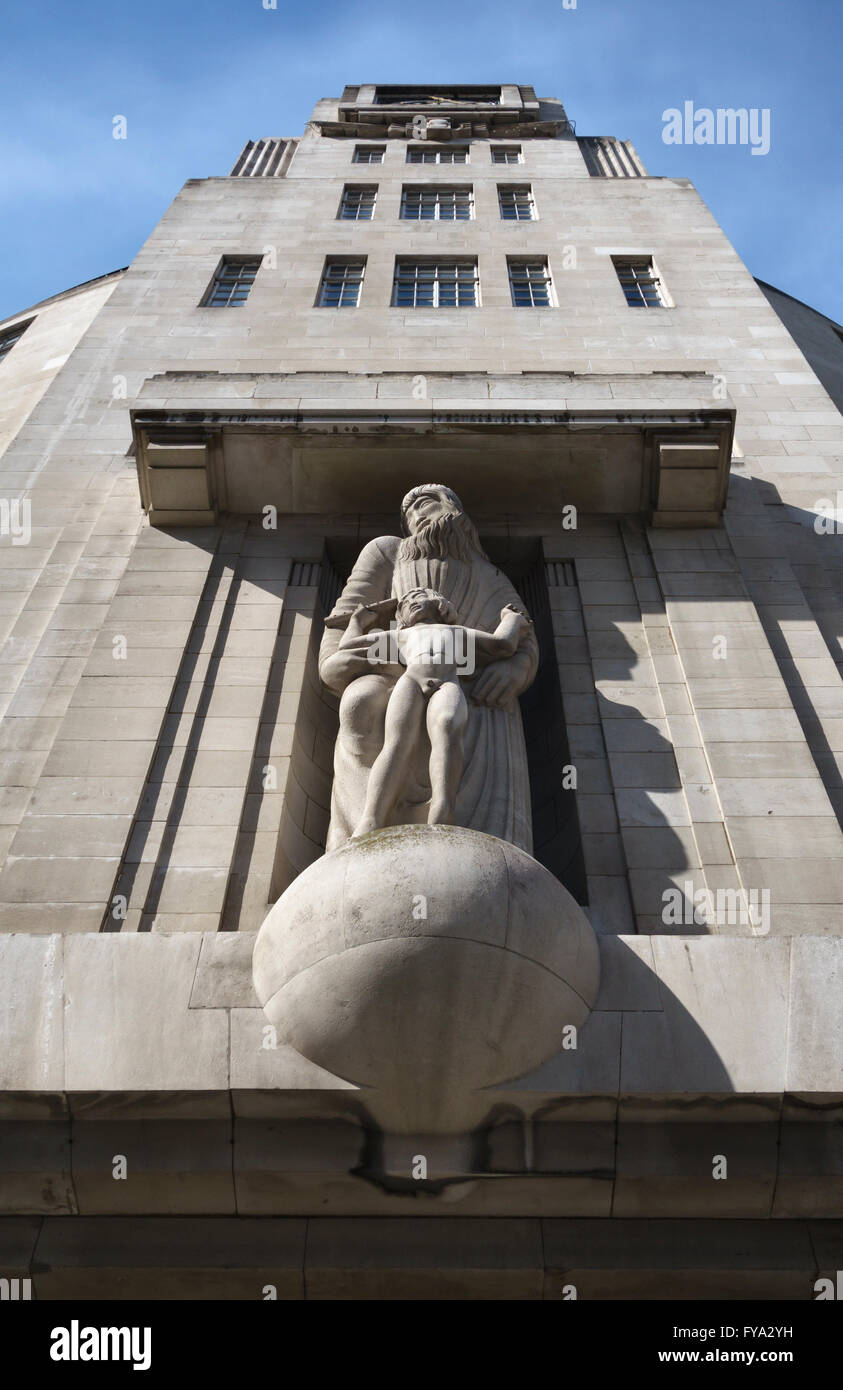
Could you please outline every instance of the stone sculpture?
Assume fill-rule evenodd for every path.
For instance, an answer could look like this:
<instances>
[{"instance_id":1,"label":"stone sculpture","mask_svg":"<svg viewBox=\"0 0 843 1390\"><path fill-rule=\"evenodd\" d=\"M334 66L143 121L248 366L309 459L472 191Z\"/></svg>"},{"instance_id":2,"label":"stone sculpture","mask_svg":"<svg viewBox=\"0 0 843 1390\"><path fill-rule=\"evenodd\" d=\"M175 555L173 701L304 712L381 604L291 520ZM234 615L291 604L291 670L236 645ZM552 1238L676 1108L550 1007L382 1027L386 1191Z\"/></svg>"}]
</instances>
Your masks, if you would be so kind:
<instances>
[{"instance_id":1,"label":"stone sculpture","mask_svg":"<svg viewBox=\"0 0 843 1390\"><path fill-rule=\"evenodd\" d=\"M456 611L444 596L429 588L419 588L384 604L360 605L354 612L337 650L358 649L358 639L367 634L372 640L367 656L376 665L380 651L393 646L399 663L406 668L391 690L385 714L383 746L371 769L363 815L354 832L357 837L385 826L408 781L412 761L426 733L430 747L429 767L430 797L427 824L453 824L455 817L456 798L464 766L464 736L469 710L460 681L473 676L478 658L483 663L513 656L533 624L515 605L505 605L494 634L458 625ZM390 634L374 626L385 611L395 611L398 621L394 643L389 643Z\"/></svg>"},{"instance_id":2,"label":"stone sculpture","mask_svg":"<svg viewBox=\"0 0 843 1390\"><path fill-rule=\"evenodd\" d=\"M401 510L406 536L382 536L365 545L327 622L320 653L320 675L327 686L340 696L340 729L335 752L331 821L326 848L330 851L347 842L363 820L370 772L384 745L386 711L394 688L405 669L399 662L373 664L369 658L371 635L347 630L358 607L398 599L421 587L441 594L455 610L457 624L492 634L505 607L524 608L513 586L485 555L475 528L454 491L440 483L415 487L404 499ZM530 629L513 654L491 660L466 687L468 710L464 739L464 766L454 809L455 823L504 839L530 852L532 848L529 781L523 731L517 697L533 682L538 662L538 646ZM403 787L388 819L391 824L421 824L428 820L430 806L429 749L421 740L407 768Z\"/></svg>"},{"instance_id":3,"label":"stone sculpture","mask_svg":"<svg viewBox=\"0 0 843 1390\"><path fill-rule=\"evenodd\" d=\"M320 652L321 678L340 696L331 821L325 856L303 871L269 912L255 943L253 973L258 996L279 1037L321 1067L362 1087L370 1121L389 1133L465 1133L482 1119L493 1100L483 1090L527 1072L560 1051L565 1026L580 1027L588 1018L599 984L599 955L589 920L560 882L531 856L529 781L518 695L532 683L539 658L535 633L512 585L490 561L456 494L440 483L414 488L402 502L405 537L383 536L365 546L327 622Z\"/></svg>"}]
</instances>

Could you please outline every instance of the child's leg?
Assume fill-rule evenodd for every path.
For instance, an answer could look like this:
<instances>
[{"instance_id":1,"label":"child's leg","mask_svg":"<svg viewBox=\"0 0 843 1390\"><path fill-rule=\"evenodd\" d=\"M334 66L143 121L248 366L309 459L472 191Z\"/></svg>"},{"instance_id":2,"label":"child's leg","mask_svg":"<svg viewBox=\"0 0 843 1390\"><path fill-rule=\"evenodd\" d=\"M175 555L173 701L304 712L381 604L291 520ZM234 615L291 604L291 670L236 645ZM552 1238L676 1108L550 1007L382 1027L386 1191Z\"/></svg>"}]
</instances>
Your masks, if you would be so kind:
<instances>
[{"instance_id":1,"label":"child's leg","mask_svg":"<svg viewBox=\"0 0 843 1390\"><path fill-rule=\"evenodd\" d=\"M385 735L382 749L375 761L369 775L365 807L354 834L361 835L384 826L400 795L422 726L425 698L415 680L405 673L398 681L390 696L385 717Z\"/></svg>"},{"instance_id":2,"label":"child's leg","mask_svg":"<svg viewBox=\"0 0 843 1390\"><path fill-rule=\"evenodd\" d=\"M463 738L468 716L467 702L457 680L448 680L429 698L426 723L431 746L430 775L432 793L428 818L428 824L453 824L456 798L463 769Z\"/></svg>"}]
</instances>

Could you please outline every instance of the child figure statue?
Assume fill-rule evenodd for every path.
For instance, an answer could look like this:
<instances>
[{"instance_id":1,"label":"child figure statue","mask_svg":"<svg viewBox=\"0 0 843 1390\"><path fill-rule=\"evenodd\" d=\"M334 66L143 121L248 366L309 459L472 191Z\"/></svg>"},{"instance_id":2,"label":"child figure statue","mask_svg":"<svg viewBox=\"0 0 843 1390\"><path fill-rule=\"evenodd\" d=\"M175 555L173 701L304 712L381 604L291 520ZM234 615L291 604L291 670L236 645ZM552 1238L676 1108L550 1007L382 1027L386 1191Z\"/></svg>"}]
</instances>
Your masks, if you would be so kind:
<instances>
[{"instance_id":1,"label":"child figure statue","mask_svg":"<svg viewBox=\"0 0 843 1390\"><path fill-rule=\"evenodd\" d=\"M385 826L404 788L425 727L430 741L429 773L431 792L428 824L453 824L457 794L463 769L463 740L469 709L459 678L473 675L475 660L482 664L514 655L533 623L513 605L507 604L501 611L500 622L493 633L458 625L453 605L436 590L421 588L409 591L401 599L357 606L338 649L366 635L386 636L375 629L379 622L397 615L396 643L399 663L406 668L392 690L386 710L384 744L369 773L365 806L354 832L356 837Z\"/></svg>"}]
</instances>

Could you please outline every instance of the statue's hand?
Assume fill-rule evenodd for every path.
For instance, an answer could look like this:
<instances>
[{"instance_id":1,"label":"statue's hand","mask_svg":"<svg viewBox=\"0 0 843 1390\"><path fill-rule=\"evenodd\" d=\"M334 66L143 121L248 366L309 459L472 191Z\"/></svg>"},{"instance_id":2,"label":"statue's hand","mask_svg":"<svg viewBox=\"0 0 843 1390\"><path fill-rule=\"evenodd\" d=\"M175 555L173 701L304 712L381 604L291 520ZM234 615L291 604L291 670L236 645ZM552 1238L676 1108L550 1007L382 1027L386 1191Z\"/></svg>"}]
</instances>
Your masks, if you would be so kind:
<instances>
[{"instance_id":1,"label":"statue's hand","mask_svg":"<svg viewBox=\"0 0 843 1390\"><path fill-rule=\"evenodd\" d=\"M508 659L490 663L475 681L471 694L472 702L492 708L507 708L521 692L523 685L523 672L517 667L513 668Z\"/></svg>"}]
</instances>

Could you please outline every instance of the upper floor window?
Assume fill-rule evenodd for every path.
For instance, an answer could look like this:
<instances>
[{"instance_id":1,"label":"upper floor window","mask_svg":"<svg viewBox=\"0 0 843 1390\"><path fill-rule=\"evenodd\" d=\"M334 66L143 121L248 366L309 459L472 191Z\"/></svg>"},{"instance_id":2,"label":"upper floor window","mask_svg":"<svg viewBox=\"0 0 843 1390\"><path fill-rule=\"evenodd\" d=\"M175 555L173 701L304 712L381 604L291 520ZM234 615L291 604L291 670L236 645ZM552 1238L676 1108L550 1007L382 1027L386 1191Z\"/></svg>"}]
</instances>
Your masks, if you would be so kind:
<instances>
[{"instance_id":1,"label":"upper floor window","mask_svg":"<svg viewBox=\"0 0 843 1390\"><path fill-rule=\"evenodd\" d=\"M384 159L385 150L385 146L370 146L356 145L354 151L353 158L353 162L363 164L382 164Z\"/></svg>"},{"instance_id":2,"label":"upper floor window","mask_svg":"<svg viewBox=\"0 0 843 1390\"><path fill-rule=\"evenodd\" d=\"M471 187L438 187L434 185L420 186L405 186L402 194L401 217L405 219L418 220L467 220L473 217L473 193Z\"/></svg>"},{"instance_id":3,"label":"upper floor window","mask_svg":"<svg viewBox=\"0 0 843 1390\"><path fill-rule=\"evenodd\" d=\"M669 301L661 281L650 257L611 257L628 304L633 307L669 307Z\"/></svg>"},{"instance_id":4,"label":"upper floor window","mask_svg":"<svg viewBox=\"0 0 843 1390\"><path fill-rule=\"evenodd\" d=\"M479 290L477 264L475 260L428 261L400 259L396 263L392 305L400 307L476 307L479 302Z\"/></svg>"},{"instance_id":5,"label":"upper floor window","mask_svg":"<svg viewBox=\"0 0 843 1390\"><path fill-rule=\"evenodd\" d=\"M552 307L553 303L550 273L546 259L522 260L510 259L508 263L512 302L515 307Z\"/></svg>"},{"instance_id":6,"label":"upper floor window","mask_svg":"<svg viewBox=\"0 0 843 1390\"><path fill-rule=\"evenodd\" d=\"M355 260L333 259L326 261L324 269L317 302L319 307L358 307L365 266L365 258Z\"/></svg>"},{"instance_id":7,"label":"upper floor window","mask_svg":"<svg viewBox=\"0 0 843 1390\"><path fill-rule=\"evenodd\" d=\"M530 185L498 185L498 193L501 217L505 220L536 220L536 215L535 205Z\"/></svg>"},{"instance_id":8,"label":"upper floor window","mask_svg":"<svg viewBox=\"0 0 843 1390\"><path fill-rule=\"evenodd\" d=\"M222 307L241 307L246 301L261 263L262 257L243 258L224 257L203 302L205 306Z\"/></svg>"},{"instance_id":9,"label":"upper floor window","mask_svg":"<svg viewBox=\"0 0 843 1390\"><path fill-rule=\"evenodd\" d=\"M30 319L16 324L0 332L0 362L4 359L34 320Z\"/></svg>"},{"instance_id":10,"label":"upper floor window","mask_svg":"<svg viewBox=\"0 0 843 1390\"><path fill-rule=\"evenodd\" d=\"M468 163L468 146L441 146L437 147L417 146L408 146L406 159L408 163L421 164L463 164Z\"/></svg>"},{"instance_id":11,"label":"upper floor window","mask_svg":"<svg viewBox=\"0 0 843 1390\"><path fill-rule=\"evenodd\" d=\"M523 162L522 152L520 144L510 146L491 146L491 153L492 163L499 165L508 165L519 164Z\"/></svg>"},{"instance_id":12,"label":"upper floor window","mask_svg":"<svg viewBox=\"0 0 843 1390\"><path fill-rule=\"evenodd\" d=\"M369 220L373 218L377 194L377 186L346 185L344 189L338 217L343 220Z\"/></svg>"}]
</instances>

